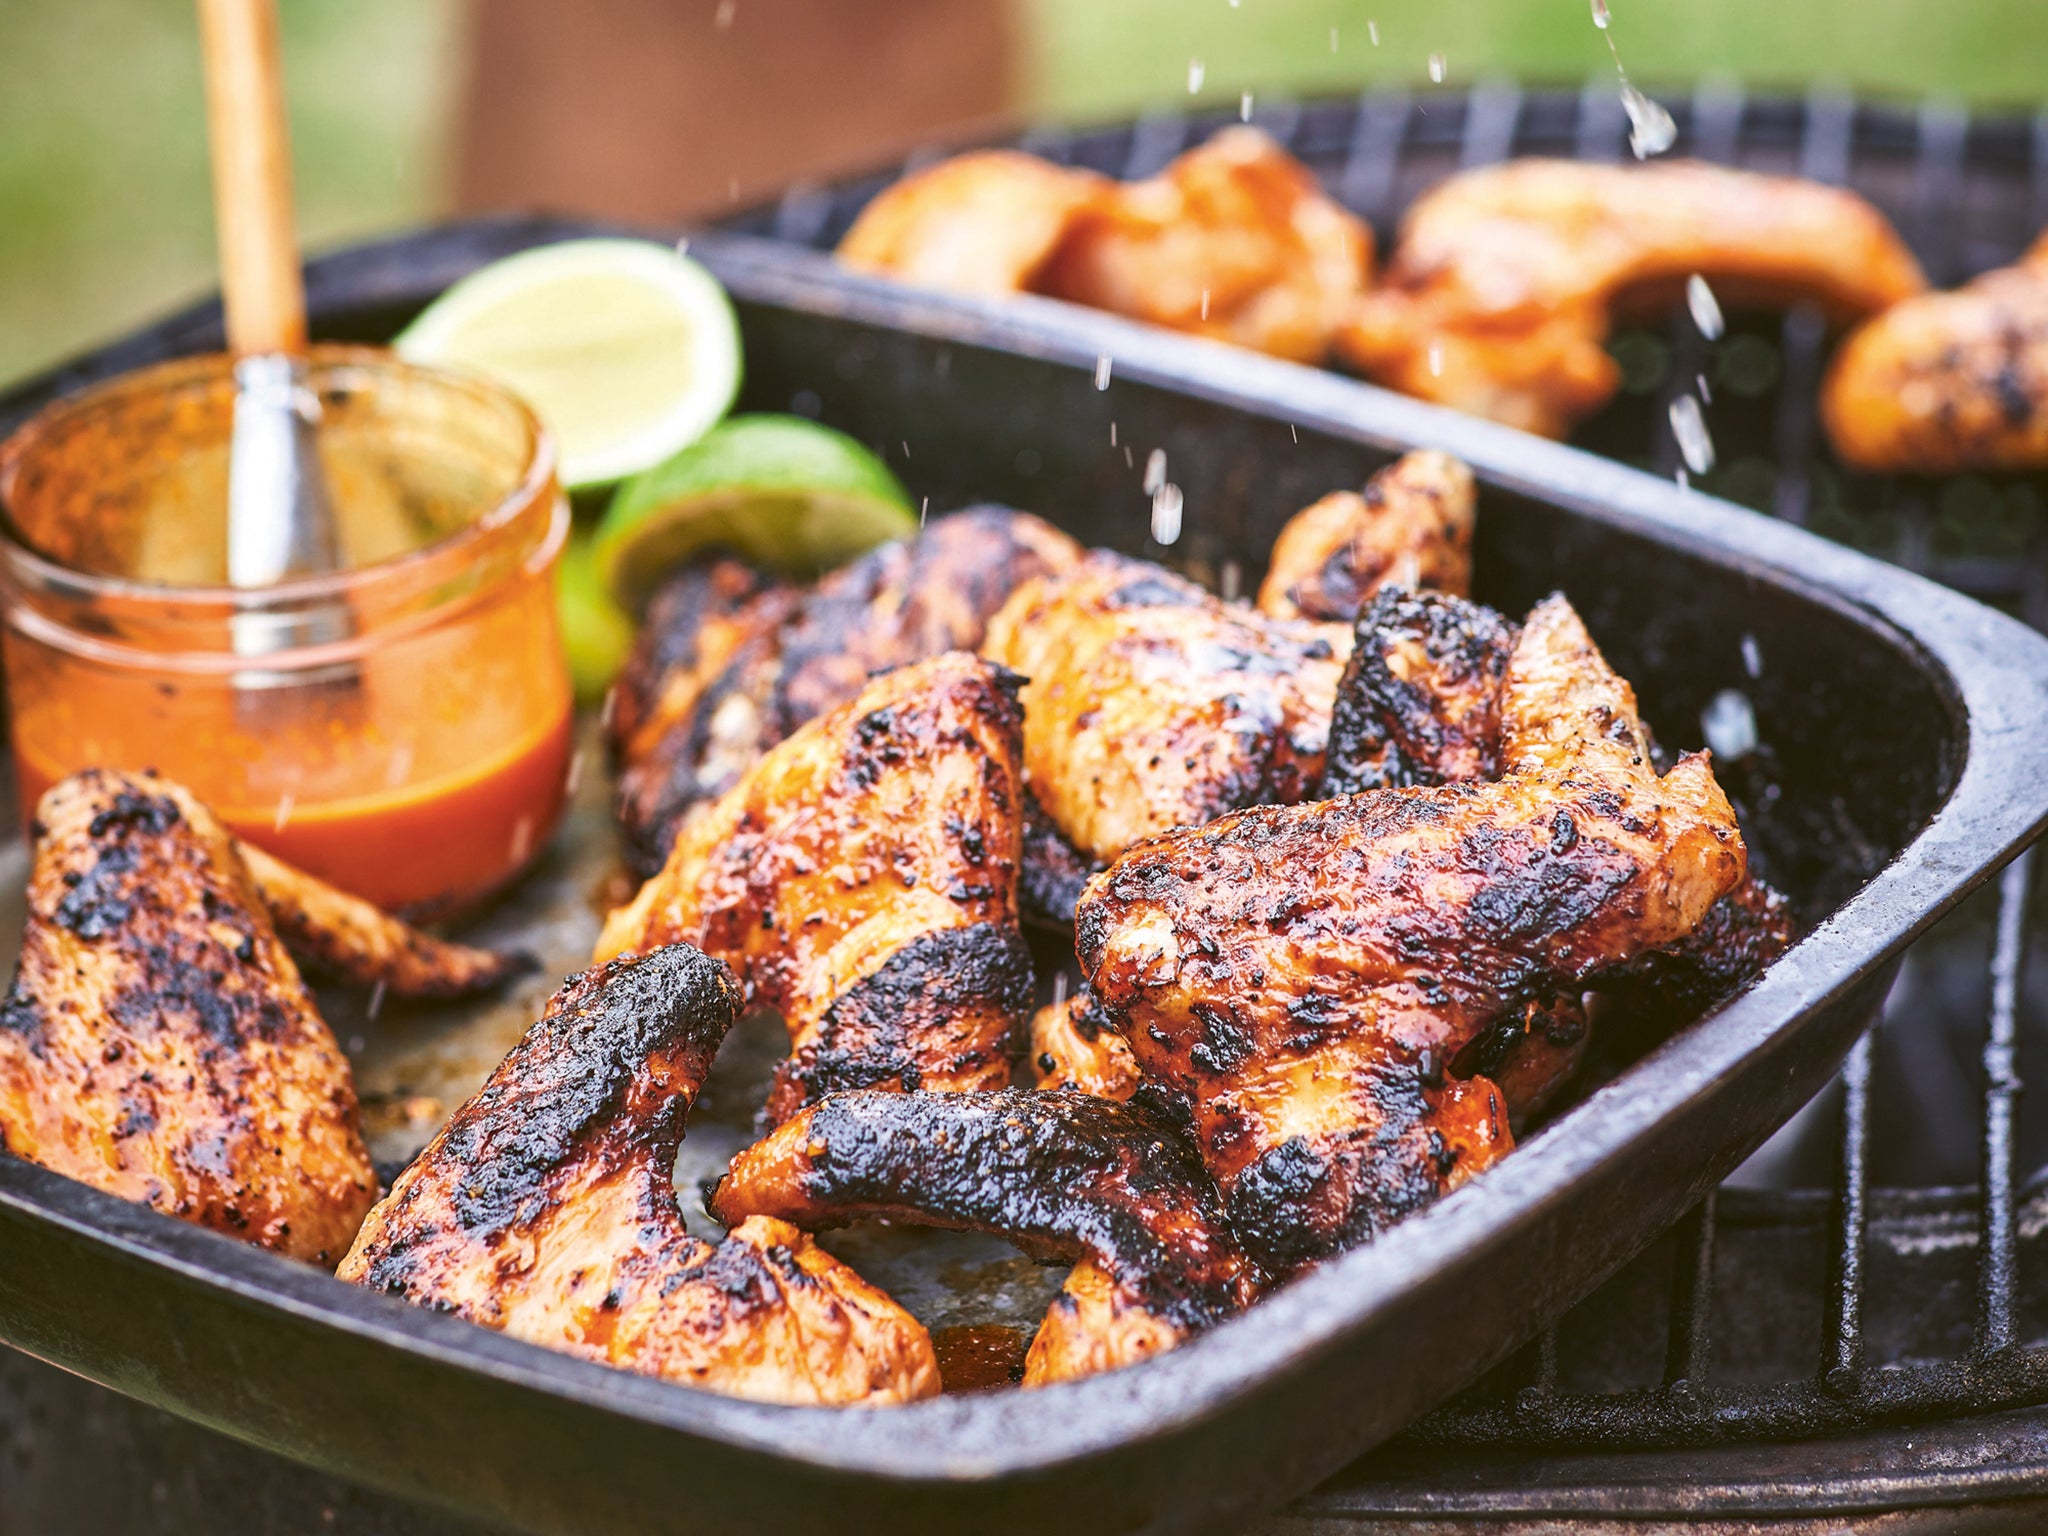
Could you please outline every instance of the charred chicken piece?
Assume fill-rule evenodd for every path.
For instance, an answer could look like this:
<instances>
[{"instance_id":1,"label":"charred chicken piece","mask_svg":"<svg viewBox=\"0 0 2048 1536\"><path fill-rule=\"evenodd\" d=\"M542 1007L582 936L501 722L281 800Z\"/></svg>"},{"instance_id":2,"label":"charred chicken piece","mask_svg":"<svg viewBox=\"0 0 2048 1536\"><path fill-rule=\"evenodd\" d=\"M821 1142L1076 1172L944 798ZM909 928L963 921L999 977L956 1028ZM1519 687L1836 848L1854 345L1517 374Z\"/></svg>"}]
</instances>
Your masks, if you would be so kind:
<instances>
[{"instance_id":1,"label":"charred chicken piece","mask_svg":"<svg viewBox=\"0 0 2048 1536\"><path fill-rule=\"evenodd\" d=\"M1461 461L1431 450L1408 453L1373 476L1362 493L1335 492L1295 515L1281 530L1256 602L1260 610L1276 618L1352 623L1384 582L1464 596L1469 592L1476 494L1471 472Z\"/></svg>"},{"instance_id":2,"label":"charred chicken piece","mask_svg":"<svg viewBox=\"0 0 2048 1536\"><path fill-rule=\"evenodd\" d=\"M896 183L867 206L839 246L840 260L860 270L892 275L913 283L975 294L1038 293L1303 361L1321 360L1371 274L1371 230L1322 193L1312 175L1263 131L1239 127L1222 131L1147 180L1123 184L1009 151L958 156Z\"/></svg>"},{"instance_id":3,"label":"charred chicken piece","mask_svg":"<svg viewBox=\"0 0 2048 1536\"><path fill-rule=\"evenodd\" d=\"M1733 814L1704 757L1686 757L1661 779L1651 764L1630 688L1608 667L1568 604L1553 597L1532 613L1510 662L1502 700L1504 780L1382 792L1299 806L1256 808L1145 841L1091 883L1077 914L1077 952L1102 1007L1118 1022L1147 1078L1189 1102L1205 1160L1225 1192L1234 1228L1256 1262L1280 1274L1371 1237L1494 1159L1509 1146L1503 1102L1485 1078L1451 1079L1444 1069L1494 1021L1684 937L1743 876L1746 857Z\"/></svg>"},{"instance_id":4,"label":"charred chicken piece","mask_svg":"<svg viewBox=\"0 0 2048 1536\"><path fill-rule=\"evenodd\" d=\"M1027 1355L1024 1384L1029 1387L1114 1369L1162 1352L1250 1303L1257 1279L1232 1240L1208 1174L1174 1128L1146 1108L1068 1091L972 1094L838 1094L819 1102L735 1159L712 1204L724 1222L771 1216L811 1229L870 1218L999 1233L1040 1259L1075 1261L1066 1287L1051 1307Z\"/></svg>"},{"instance_id":5,"label":"charred chicken piece","mask_svg":"<svg viewBox=\"0 0 2048 1536\"><path fill-rule=\"evenodd\" d=\"M1676 943L1649 953L1600 983L1599 992L1619 1006L1622 1023L1629 1033L1655 1040L1704 1013L1747 985L1797 939L1797 925L1789 903L1779 892L1752 875L1711 908L1699 926Z\"/></svg>"},{"instance_id":6,"label":"charred chicken piece","mask_svg":"<svg viewBox=\"0 0 2048 1536\"><path fill-rule=\"evenodd\" d=\"M1458 597L1385 586L1359 616L1352 651L1337 692L1319 797L1490 779L1499 775L1501 694L1517 629L1494 610Z\"/></svg>"},{"instance_id":7,"label":"charred chicken piece","mask_svg":"<svg viewBox=\"0 0 2048 1536\"><path fill-rule=\"evenodd\" d=\"M529 957L495 952L438 939L248 844L238 843L239 852L279 935L294 955L316 969L363 987L384 987L391 996L406 998L457 998L488 990L530 966Z\"/></svg>"},{"instance_id":8,"label":"charred chicken piece","mask_svg":"<svg viewBox=\"0 0 2048 1536\"><path fill-rule=\"evenodd\" d=\"M1019 886L1020 911L1025 922L1061 930L1071 928L1075 906L1088 880L1104 866L1103 862L1081 853L1057 826L1034 793L1026 787Z\"/></svg>"},{"instance_id":9,"label":"charred chicken piece","mask_svg":"<svg viewBox=\"0 0 2048 1536\"><path fill-rule=\"evenodd\" d=\"M1070 1087L1086 1094L1121 1101L1130 1099L1142 1083L1142 1075L1130 1047L1085 986L1065 999L1048 1005L1034 1013L1031 1026L1031 1056L1040 1090Z\"/></svg>"},{"instance_id":10,"label":"charred chicken piece","mask_svg":"<svg viewBox=\"0 0 2048 1536\"><path fill-rule=\"evenodd\" d=\"M930 1396L940 1385L931 1341L915 1319L792 1226L766 1218L745 1222L716 1246L687 1233L677 1206L672 1173L690 1109L741 1003L741 988L726 967L680 944L570 977L539 1021L405 1172L371 1215L339 1272L343 1278L569 1354L735 1396L785 1404L885 1404Z\"/></svg>"},{"instance_id":11,"label":"charred chicken piece","mask_svg":"<svg viewBox=\"0 0 2048 1536\"><path fill-rule=\"evenodd\" d=\"M1831 366L1822 395L1822 415L1835 452L1852 469L1925 474L2048 469L2048 233L2013 266L1988 273L1958 290L1905 299L1864 325L1845 342Z\"/></svg>"},{"instance_id":12,"label":"charred chicken piece","mask_svg":"<svg viewBox=\"0 0 2048 1536\"><path fill-rule=\"evenodd\" d=\"M807 724L768 753L718 804L684 827L663 869L605 923L598 959L688 941L734 966L755 1002L781 1011L794 1051L780 1069L766 1109L772 1123L783 1121L809 1100L842 1088L881 1086L965 1090L1005 1086L1010 1035L1030 1003L1032 974L1016 904L1022 797L1017 679L982 658L953 651L872 679L851 704Z\"/></svg>"},{"instance_id":13,"label":"charred chicken piece","mask_svg":"<svg viewBox=\"0 0 2048 1536\"><path fill-rule=\"evenodd\" d=\"M738 782L759 757L800 725L852 700L873 673L943 653L980 647L989 618L1019 584L1033 576L1068 569L1081 553L1073 541L1035 516L987 507L939 518L913 539L881 547L804 590L770 584L730 561L685 570L657 595L619 689L613 720L614 757L619 769L618 810L636 872L645 876L660 868L681 825Z\"/></svg>"},{"instance_id":14,"label":"charred chicken piece","mask_svg":"<svg viewBox=\"0 0 2048 1536\"><path fill-rule=\"evenodd\" d=\"M1236 126L1181 155L1155 177L1109 188L1104 195L1076 202L1065 231L1031 287L1036 292L1303 362L1320 362L1370 278L1371 230L1324 194L1312 174L1265 132Z\"/></svg>"},{"instance_id":15,"label":"charred chicken piece","mask_svg":"<svg viewBox=\"0 0 2048 1536\"><path fill-rule=\"evenodd\" d=\"M38 805L26 927L17 974L0 1014L0 1144L14 1154L115 1195L300 1259L331 1266L345 1250L377 1196L377 1182L361 1135L351 1072L274 928L234 838L190 793L162 778L89 769L53 786Z\"/></svg>"},{"instance_id":16,"label":"charred chicken piece","mask_svg":"<svg viewBox=\"0 0 2048 1536\"><path fill-rule=\"evenodd\" d=\"M1915 260L1884 217L1856 194L1816 183L1682 161L1632 167L1525 158L1453 176L1410 207L1382 284L1366 295L1336 343L1339 353L1369 378L1415 395L1549 436L1561 436L1615 393L1620 372L1604 347L1614 311L1669 304L1695 273L1733 304L1812 302L1838 322L1854 321L1922 291L1926 282Z\"/></svg>"},{"instance_id":17,"label":"charred chicken piece","mask_svg":"<svg viewBox=\"0 0 2048 1536\"><path fill-rule=\"evenodd\" d=\"M1116 184L1091 172L1067 169L1022 152L997 150L959 155L903 179L876 196L863 210L837 248L840 261L857 270L892 276L917 285L970 294L1000 295L1037 290L1044 271L1079 211L1112 194Z\"/></svg>"},{"instance_id":18,"label":"charred chicken piece","mask_svg":"<svg viewBox=\"0 0 2048 1536\"><path fill-rule=\"evenodd\" d=\"M1025 676L1024 761L1032 792L1063 836L1086 858L1107 861L1144 836L1253 803L1300 800L1319 775L1347 635L1334 627L1272 619L1214 596L1155 565L1096 549L1064 576L1040 578L1022 586L990 623L983 652Z\"/></svg>"}]
</instances>

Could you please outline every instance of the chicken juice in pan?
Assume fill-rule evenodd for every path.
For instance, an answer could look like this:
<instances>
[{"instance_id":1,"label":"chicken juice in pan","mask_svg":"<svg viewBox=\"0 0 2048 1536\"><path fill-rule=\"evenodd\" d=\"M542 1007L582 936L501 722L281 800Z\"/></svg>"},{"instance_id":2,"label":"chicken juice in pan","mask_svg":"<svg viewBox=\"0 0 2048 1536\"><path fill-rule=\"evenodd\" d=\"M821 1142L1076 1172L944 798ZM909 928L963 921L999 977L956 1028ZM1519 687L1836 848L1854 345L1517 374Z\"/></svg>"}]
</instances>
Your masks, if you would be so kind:
<instances>
[{"instance_id":1,"label":"chicken juice in pan","mask_svg":"<svg viewBox=\"0 0 2048 1536\"><path fill-rule=\"evenodd\" d=\"M570 752L572 706L551 593L568 520L547 436L524 405L482 382L406 367L368 350L316 349L311 382L321 398L321 459L337 510L344 569L250 592L227 586L225 513L234 386L225 359L194 358L130 375L44 411L0 452L0 596L13 737L24 814L50 784L83 767L154 768L191 789L239 835L385 908L441 912L471 903L503 884L543 847L559 813Z\"/></svg>"}]
</instances>

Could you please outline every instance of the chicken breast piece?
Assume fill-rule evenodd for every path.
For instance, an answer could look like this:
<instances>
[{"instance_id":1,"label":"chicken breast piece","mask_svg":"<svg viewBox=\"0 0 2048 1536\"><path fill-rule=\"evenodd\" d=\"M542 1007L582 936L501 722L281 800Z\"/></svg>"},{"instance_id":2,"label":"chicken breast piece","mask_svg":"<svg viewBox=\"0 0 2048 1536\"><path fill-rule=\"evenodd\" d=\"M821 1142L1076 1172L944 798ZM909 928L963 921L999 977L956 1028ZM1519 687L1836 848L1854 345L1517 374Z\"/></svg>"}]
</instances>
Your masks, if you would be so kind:
<instances>
[{"instance_id":1,"label":"chicken breast piece","mask_svg":"<svg viewBox=\"0 0 2048 1536\"><path fill-rule=\"evenodd\" d=\"M728 968L686 946L671 946L570 977L534 1027L395 1183L341 1266L340 1277L566 1353L728 1395L788 1404L889 1404L934 1395L940 1384L930 1338L915 1319L792 1226L766 1219L746 1221L715 1245L688 1234L677 1206L672 1173L690 1109L743 999Z\"/></svg>"},{"instance_id":2,"label":"chicken breast piece","mask_svg":"<svg viewBox=\"0 0 2048 1536\"><path fill-rule=\"evenodd\" d=\"M606 922L597 952L600 959L687 941L734 966L756 1003L781 1011L794 1052L778 1073L767 1112L778 1123L810 1100L841 1088L881 1086L962 1090L1005 1086L1010 1035L1030 1004L1032 972L1016 909L1022 797L1017 679L977 656L951 651L870 680L853 702L804 726L768 753L716 806L684 827L664 868Z\"/></svg>"},{"instance_id":3,"label":"chicken breast piece","mask_svg":"<svg viewBox=\"0 0 2048 1536\"><path fill-rule=\"evenodd\" d=\"M1268 618L1242 605L1230 605L1156 565L1096 549L1064 576L1040 578L1022 586L990 622L983 652L1024 676L1024 763L1032 792L1062 835L1087 858L1109 860L1143 837L1253 803L1300 800L1320 774L1331 709L1349 637L1345 630Z\"/></svg>"},{"instance_id":4,"label":"chicken breast piece","mask_svg":"<svg viewBox=\"0 0 2048 1536\"><path fill-rule=\"evenodd\" d=\"M1469 594L1476 497L1472 473L1461 461L1428 449L1406 454L1374 475L1362 494L1340 491L1323 498L1289 519L1274 544L1267 574L1258 592L1257 607L1270 616L1351 624L1384 582L1463 596Z\"/></svg>"},{"instance_id":5,"label":"chicken breast piece","mask_svg":"<svg viewBox=\"0 0 2048 1536\"><path fill-rule=\"evenodd\" d=\"M2048 469L2048 234L2044 234L2016 265L1988 273L1956 291L1905 299L1870 321L1846 340L1830 367L1821 398L1823 420L1837 456L1854 469L1935 475L1977 470L2008 471Z\"/></svg>"},{"instance_id":6,"label":"chicken breast piece","mask_svg":"<svg viewBox=\"0 0 2048 1536\"><path fill-rule=\"evenodd\" d=\"M1099 1097L1122 1101L1132 1098L1143 1078L1131 1049L1085 986L1065 999L1045 1006L1034 1014L1031 1026L1031 1056L1040 1090L1051 1090L1068 1087Z\"/></svg>"},{"instance_id":7,"label":"chicken breast piece","mask_svg":"<svg viewBox=\"0 0 2048 1536\"><path fill-rule=\"evenodd\" d=\"M1035 1386L1129 1365L1164 1350L1250 1304L1258 1281L1230 1234L1208 1174L1176 1130L1143 1105L1118 1103L1074 1091L994 1093L835 1094L735 1158L712 1203L725 1222L773 1216L811 1229L869 1219L1001 1233L1038 1258L1075 1261L1067 1286L1051 1306L1027 1355L1023 1385Z\"/></svg>"},{"instance_id":8,"label":"chicken breast piece","mask_svg":"<svg viewBox=\"0 0 2048 1536\"><path fill-rule=\"evenodd\" d=\"M865 207L838 247L838 259L856 270L893 276L921 286L980 295L1000 295L1034 290L1048 261L1070 228L1074 214L1113 192L1115 183L1089 172L1066 169L1026 153L997 150L959 155L907 177L882 192Z\"/></svg>"},{"instance_id":9,"label":"chicken breast piece","mask_svg":"<svg viewBox=\"0 0 2048 1536\"><path fill-rule=\"evenodd\" d=\"M1254 127L1230 127L1180 156L1156 177L1119 186L1074 205L1066 230L1031 286L1033 291L1301 362L1320 362L1369 281L1372 255L1371 230L1323 193L1313 175L1269 135Z\"/></svg>"},{"instance_id":10,"label":"chicken breast piece","mask_svg":"<svg viewBox=\"0 0 2048 1536\"><path fill-rule=\"evenodd\" d=\"M1074 541L1037 517L1000 508L978 508L935 519L914 538L881 547L805 589L772 584L730 561L685 569L658 593L620 684L612 722L613 757L619 771L617 808L635 871L646 877L661 867L681 825L738 782L759 757L800 725L853 699L874 673L950 651L978 649L989 619L1020 583L1039 575L1068 569L1081 555Z\"/></svg>"},{"instance_id":11,"label":"chicken breast piece","mask_svg":"<svg viewBox=\"0 0 2048 1536\"><path fill-rule=\"evenodd\" d=\"M190 793L165 779L94 769L53 785L38 804L24 943L14 982L0 1013L0 1146L18 1156L126 1199L309 1262L330 1266L347 1249L378 1191L362 1136L351 1072L280 939L233 837Z\"/></svg>"},{"instance_id":12,"label":"chicken breast piece","mask_svg":"<svg viewBox=\"0 0 2048 1536\"><path fill-rule=\"evenodd\" d=\"M1848 323L1923 291L1926 281L1910 252L1881 214L1854 193L1813 182L1678 160L1633 167L1531 158L1459 173L1420 198L1409 210L1381 285L1367 294L1335 341L1339 354L1367 377L1396 389L1555 438L1614 395L1620 372L1603 347L1617 306L1672 301L1689 276L1702 275L1730 305L1815 303L1837 322Z\"/></svg>"},{"instance_id":13,"label":"chicken breast piece","mask_svg":"<svg viewBox=\"0 0 2048 1536\"><path fill-rule=\"evenodd\" d=\"M1504 1105L1491 1082L1448 1077L1446 1067L1490 1024L1529 1002L1579 990L1590 978L1685 936L1743 876L1746 856L1734 816L1704 757L1687 757L1660 778L1651 764L1629 686L1611 671L1562 597L1532 613L1509 665L1502 704L1504 780L1377 792L1304 805L1256 808L1142 842L1091 883L1077 914L1076 947L1093 992L1129 1042L1146 1077L1188 1101L1205 1161L1225 1192L1233 1227L1256 1262L1280 1275L1373 1236L1487 1164L1510 1146Z\"/></svg>"}]
</instances>

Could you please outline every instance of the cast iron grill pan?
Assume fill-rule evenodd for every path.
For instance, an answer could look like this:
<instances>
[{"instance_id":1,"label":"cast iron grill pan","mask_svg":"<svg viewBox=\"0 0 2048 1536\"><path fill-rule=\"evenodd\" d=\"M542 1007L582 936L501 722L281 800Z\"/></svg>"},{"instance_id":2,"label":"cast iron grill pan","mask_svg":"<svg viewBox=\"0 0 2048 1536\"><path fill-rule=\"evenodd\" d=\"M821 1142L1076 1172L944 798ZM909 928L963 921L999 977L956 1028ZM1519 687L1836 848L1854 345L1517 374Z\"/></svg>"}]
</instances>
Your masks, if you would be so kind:
<instances>
[{"instance_id":1,"label":"cast iron grill pan","mask_svg":"<svg viewBox=\"0 0 2048 1536\"><path fill-rule=\"evenodd\" d=\"M828 1517L838 1529L1215 1529L1304 1488L1507 1355L1679 1216L1825 1081L1876 1011L1904 947L2036 833L2048 811L2048 646L2021 627L1914 577L1626 469L1331 377L1048 305L987 306L850 278L813 256L725 238L697 245L739 298L750 366L745 405L806 410L876 443L935 508L993 499L1043 510L1089 541L1145 550L1144 453L1160 447L1187 493L1186 535L1171 556L1201 575L1236 561L1250 579L1284 516L1333 484L1355 483L1405 446L1426 442L1464 456L1483 483L1480 595L1510 609L1563 585L1648 701L1660 736L1689 746L1703 702L1742 678L1744 636L1768 659L1750 686L1762 733L1777 749L1787 868L1817 929L1750 991L1605 1085L1495 1170L1378 1245L1350 1254L1211 1335L1143 1368L1036 1394L1002 1393L874 1413L768 1409L609 1372L393 1302L12 1162L0 1161L0 1337L100 1382L353 1480L531 1530L795 1529ZM311 290L324 333L385 336L456 275L503 251L567 232L565 225L513 222L458 227L339 256L315 268ZM208 315L179 319L7 403L18 414L62 382L217 340ZM1797 834L1846 819L1880 865L1831 863ZM1093 388L1095 358L1119 359L1109 390Z\"/></svg>"}]
</instances>

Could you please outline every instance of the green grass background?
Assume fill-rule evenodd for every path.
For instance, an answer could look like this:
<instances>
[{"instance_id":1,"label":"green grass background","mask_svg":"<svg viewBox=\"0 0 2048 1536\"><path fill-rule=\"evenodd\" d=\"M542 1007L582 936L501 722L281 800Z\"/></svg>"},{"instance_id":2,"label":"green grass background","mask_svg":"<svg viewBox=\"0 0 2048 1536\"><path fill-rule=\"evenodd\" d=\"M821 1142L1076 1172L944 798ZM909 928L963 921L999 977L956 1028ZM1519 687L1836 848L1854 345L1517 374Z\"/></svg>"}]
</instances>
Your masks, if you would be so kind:
<instances>
[{"instance_id":1,"label":"green grass background","mask_svg":"<svg viewBox=\"0 0 2048 1536\"><path fill-rule=\"evenodd\" d=\"M195 27L189 0L0 0L0 382L118 333L211 285L212 246ZM1203 62L1202 100L1233 100L1242 90L1305 93L1384 79L1426 81L1429 54L1443 53L1453 86L1492 72L1575 83L1612 70L1585 0L1018 0L1024 16L1024 110L1043 117L1095 118L1188 97L1189 60ZM1835 80L1860 90L2033 108L2048 99L2048 0L1611 0L1614 38L1632 75L1648 86L1733 74L1758 87ZM440 202L466 0L282 0L302 222L313 246L392 228L430 215Z\"/></svg>"}]
</instances>

